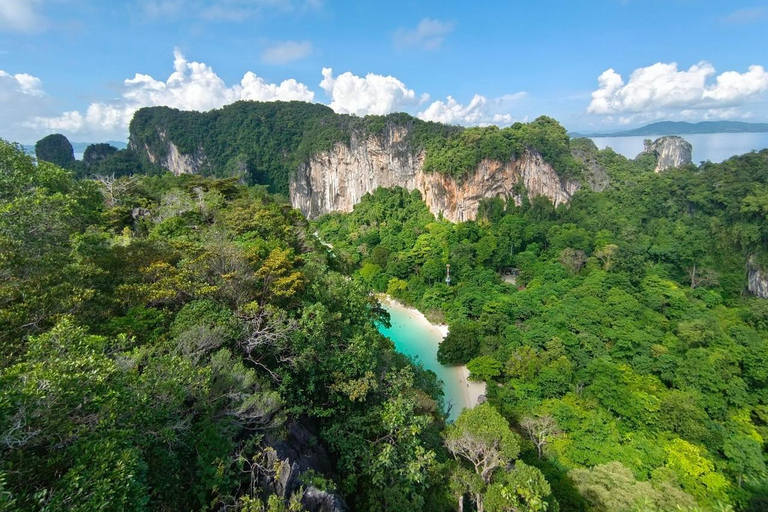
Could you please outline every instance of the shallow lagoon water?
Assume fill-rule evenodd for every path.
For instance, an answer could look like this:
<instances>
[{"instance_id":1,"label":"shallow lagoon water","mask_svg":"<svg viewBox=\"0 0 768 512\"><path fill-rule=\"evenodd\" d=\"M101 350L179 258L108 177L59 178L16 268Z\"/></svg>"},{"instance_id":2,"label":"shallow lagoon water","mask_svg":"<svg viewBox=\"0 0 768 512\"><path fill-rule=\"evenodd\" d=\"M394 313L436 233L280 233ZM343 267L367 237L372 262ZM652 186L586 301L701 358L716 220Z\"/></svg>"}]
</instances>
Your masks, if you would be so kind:
<instances>
[{"instance_id":1,"label":"shallow lagoon water","mask_svg":"<svg viewBox=\"0 0 768 512\"><path fill-rule=\"evenodd\" d=\"M409 356L437 374L438 378L443 381L446 405L452 404L449 419L454 420L465 406L465 393L461 386L466 386L460 368L441 365L437 360L437 354L438 346L443 336L439 329L424 320L413 312L401 307L394 307L385 303L384 308L389 312L391 320L391 328L379 327L379 331L393 341L397 351Z\"/></svg>"}]
</instances>

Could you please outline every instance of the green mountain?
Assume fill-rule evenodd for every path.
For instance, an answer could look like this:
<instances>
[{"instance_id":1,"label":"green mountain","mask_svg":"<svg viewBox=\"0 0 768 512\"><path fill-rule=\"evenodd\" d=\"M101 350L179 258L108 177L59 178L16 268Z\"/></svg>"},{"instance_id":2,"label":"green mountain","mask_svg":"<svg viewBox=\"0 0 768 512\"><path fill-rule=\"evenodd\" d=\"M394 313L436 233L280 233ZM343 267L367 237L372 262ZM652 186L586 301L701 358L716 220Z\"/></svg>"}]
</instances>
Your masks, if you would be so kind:
<instances>
[{"instance_id":1,"label":"green mountain","mask_svg":"<svg viewBox=\"0 0 768 512\"><path fill-rule=\"evenodd\" d=\"M612 137L677 135L723 133L761 133L768 132L768 123L754 123L730 121L708 121L696 123L664 121L654 123L638 128L624 131L605 133L593 133L589 134L571 133L571 137Z\"/></svg>"},{"instance_id":2,"label":"green mountain","mask_svg":"<svg viewBox=\"0 0 768 512\"><path fill-rule=\"evenodd\" d=\"M337 142L349 144L377 136L386 138L398 131L395 149L400 156L415 155L424 150L424 172L440 172L458 180L472 172L483 159L508 160L530 148L541 154L561 176L572 177L579 174L579 165L570 155L566 130L556 121L544 116L529 124L517 123L507 128L465 128L420 120L404 113L361 117L337 114L327 106L300 102L257 102L242 101L205 113L184 111L163 107L143 108L136 113L130 125L130 146L147 166L168 169L177 174L190 173L221 177L239 177L251 184L265 184L274 192L287 193L290 179L302 163L319 152L331 150Z\"/></svg>"}]
</instances>

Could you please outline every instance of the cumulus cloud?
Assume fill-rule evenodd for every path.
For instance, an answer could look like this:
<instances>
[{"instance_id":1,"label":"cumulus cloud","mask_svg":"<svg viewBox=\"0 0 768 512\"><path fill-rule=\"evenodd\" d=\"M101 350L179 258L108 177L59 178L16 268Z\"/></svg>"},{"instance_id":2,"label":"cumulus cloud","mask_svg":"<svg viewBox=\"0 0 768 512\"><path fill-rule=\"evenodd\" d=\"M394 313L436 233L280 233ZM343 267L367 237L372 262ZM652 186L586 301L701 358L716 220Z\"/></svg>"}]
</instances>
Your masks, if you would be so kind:
<instances>
[{"instance_id":1,"label":"cumulus cloud","mask_svg":"<svg viewBox=\"0 0 768 512\"><path fill-rule=\"evenodd\" d=\"M43 0L2 0L0 3L0 30L26 32L38 30L43 26L44 20L38 10Z\"/></svg>"},{"instance_id":2,"label":"cumulus cloud","mask_svg":"<svg viewBox=\"0 0 768 512\"><path fill-rule=\"evenodd\" d=\"M432 103L424 110L416 115L423 120L439 122L449 124L476 125L509 125L512 121L512 116L508 113L513 103L528 96L525 92L514 93L490 100L483 95L474 95L470 102L464 106L449 95L446 101L438 100Z\"/></svg>"},{"instance_id":3,"label":"cumulus cloud","mask_svg":"<svg viewBox=\"0 0 768 512\"><path fill-rule=\"evenodd\" d=\"M207 64L188 61L178 49L174 53L174 71L164 82L147 75L137 73L133 78L125 80L121 97L115 101L91 103L84 114L79 111L71 111L55 117L36 116L28 124L33 127L56 131L95 133L105 133L115 136L124 136L131 119L137 109L148 106L167 106L184 110L204 111L220 107L238 100L256 100L260 101L289 100L314 101L314 94L307 86L292 79L286 80L279 84L269 83L251 71L247 72L238 84L229 87Z\"/></svg>"},{"instance_id":4,"label":"cumulus cloud","mask_svg":"<svg viewBox=\"0 0 768 512\"><path fill-rule=\"evenodd\" d=\"M415 47L430 50L434 50L440 47L449 33L453 31L454 27L454 23L435 19L425 18L413 29L399 29L394 33L393 38L395 45L400 48Z\"/></svg>"},{"instance_id":5,"label":"cumulus cloud","mask_svg":"<svg viewBox=\"0 0 768 512\"><path fill-rule=\"evenodd\" d=\"M53 110L55 100L46 94L40 78L24 73L12 74L0 70L0 136L29 142L47 133L59 132L85 140L100 140L124 138L134 113L142 107L167 106L184 110L207 111L240 100L270 101L279 100L316 101L315 93L304 84L292 79L272 84L249 70L239 82L229 85L207 64L188 60L178 49L174 51L173 71L165 80L139 73L124 81L117 97L111 100L94 102L81 109L65 111ZM329 106L337 112L362 116L370 114L382 115L397 111L414 112L422 119L465 125L510 124L514 103L526 97L524 92L491 99L476 94L466 106L451 97L428 104L429 94L419 94L397 78L371 73L361 77L348 72L335 76L331 68L323 68L320 86L328 96ZM732 87L730 78L724 75L722 87Z\"/></svg>"},{"instance_id":6,"label":"cumulus cloud","mask_svg":"<svg viewBox=\"0 0 768 512\"><path fill-rule=\"evenodd\" d=\"M308 41L284 41L270 46L263 51L261 57L263 62L270 64L282 64L300 60L308 56L312 53L313 49L312 43Z\"/></svg>"},{"instance_id":7,"label":"cumulus cloud","mask_svg":"<svg viewBox=\"0 0 768 512\"><path fill-rule=\"evenodd\" d=\"M0 137L16 141L28 141L29 134L23 125L30 115L41 115L47 112L47 106L50 100L44 92L42 82L39 78L24 73L12 74L0 69L0 110L2 114L0 118Z\"/></svg>"},{"instance_id":8,"label":"cumulus cloud","mask_svg":"<svg viewBox=\"0 0 768 512\"><path fill-rule=\"evenodd\" d=\"M404 83L392 76L386 76L370 73L363 77L347 72L335 77L331 68L323 68L322 73L323 77L320 86L331 99L330 107L338 113L353 114L361 116L372 114L381 115L396 111L404 111L428 100L428 95L417 96L414 90L408 89Z\"/></svg>"},{"instance_id":9,"label":"cumulus cloud","mask_svg":"<svg viewBox=\"0 0 768 512\"><path fill-rule=\"evenodd\" d=\"M611 68L598 77L599 88L592 93L592 99L587 111L592 114L605 115L625 115L625 119L632 119L628 115L640 114L647 117L680 116L682 111L699 112L700 117L738 108L768 91L768 73L762 66L753 65L745 72L730 71L717 75L715 68L710 63L702 61L686 70L679 70L676 63L659 63L635 70L626 83L622 76Z\"/></svg>"}]
</instances>

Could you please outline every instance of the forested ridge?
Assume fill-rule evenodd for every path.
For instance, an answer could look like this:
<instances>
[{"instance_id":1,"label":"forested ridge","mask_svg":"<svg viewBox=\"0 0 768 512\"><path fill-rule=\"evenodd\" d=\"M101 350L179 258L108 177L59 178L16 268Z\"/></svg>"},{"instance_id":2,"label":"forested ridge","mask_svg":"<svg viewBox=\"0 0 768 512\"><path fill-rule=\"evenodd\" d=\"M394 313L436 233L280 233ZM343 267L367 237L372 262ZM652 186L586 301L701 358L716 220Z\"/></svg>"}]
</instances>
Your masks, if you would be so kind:
<instances>
[{"instance_id":1,"label":"forested ridge","mask_svg":"<svg viewBox=\"0 0 768 512\"><path fill-rule=\"evenodd\" d=\"M334 113L330 108L322 105L299 102L253 102L242 101L205 113L175 110L167 107L152 107L139 110L132 119L130 132L131 146L142 162L146 172L157 167L147 158L150 153L157 158L164 158L168 151L168 142L174 143L181 154L193 156L203 162L201 173L218 177L238 177L251 184L267 184L272 192L287 193L290 179L301 163L317 152L331 150L336 143L349 144L352 137L364 138L383 135L393 128L402 128L408 134L404 146L414 154L425 151L424 171L445 173L459 180L475 169L480 161L487 158L506 161L530 149L540 152L562 177L576 179L580 177L580 164L571 156L567 132L556 120L543 116L530 123L516 123L504 130L496 127L468 128L423 121L404 113L359 117Z\"/></svg>"},{"instance_id":2,"label":"forested ridge","mask_svg":"<svg viewBox=\"0 0 768 512\"><path fill-rule=\"evenodd\" d=\"M332 115L321 105L244 103L242 142L220 144L221 151L250 147L266 177L243 185L238 174L173 176L148 166L136 152L94 145L85 163L71 162L57 139L51 154L70 170L24 155L17 145L0 144L0 511L189 510L289 511L342 510L341 499L354 511L560 511L631 512L762 511L768 507L764 441L768 433L768 301L745 294L745 262L766 266L768 225L768 151L657 174L652 154L633 160L569 137L549 118L505 129L461 129L419 122L405 115L359 118ZM554 208L547 198L524 196L520 206L493 198L482 203L477 221L454 224L432 216L418 192L384 188L365 196L351 214L332 214L310 223L281 199L277 176L310 152L344 139L347 121L373 135L408 121L415 148L435 144L428 157L446 159L434 170L460 173L478 158L504 158L532 146L567 170L574 147L606 171L611 181L604 193L581 189L568 204ZM474 379L487 381L487 401L446 425L441 389L435 375L399 354L375 327L388 319L374 296L382 291L451 326L437 356L447 364L467 364ZM161 108L141 111L133 123L154 114L182 135L195 115ZM446 264L451 264L452 285L444 283Z\"/></svg>"}]
</instances>

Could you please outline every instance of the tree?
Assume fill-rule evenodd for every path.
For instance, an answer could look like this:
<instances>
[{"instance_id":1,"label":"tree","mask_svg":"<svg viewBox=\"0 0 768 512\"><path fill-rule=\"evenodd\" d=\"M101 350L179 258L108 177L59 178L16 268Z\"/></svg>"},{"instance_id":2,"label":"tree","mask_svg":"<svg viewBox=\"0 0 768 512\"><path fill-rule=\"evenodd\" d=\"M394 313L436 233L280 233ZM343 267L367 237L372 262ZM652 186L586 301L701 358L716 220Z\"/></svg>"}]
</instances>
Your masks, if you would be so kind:
<instances>
[{"instance_id":1,"label":"tree","mask_svg":"<svg viewBox=\"0 0 768 512\"><path fill-rule=\"evenodd\" d=\"M618 461L606 464L598 465L591 468L579 468L571 470L568 475L572 480L580 493L591 506L591 510L597 510L605 512L647 511L660 510L667 511L692 509L696 503L692 496L680 490L678 486L670 485L660 482L654 482L658 489L648 481L637 481L631 470Z\"/></svg>"},{"instance_id":2,"label":"tree","mask_svg":"<svg viewBox=\"0 0 768 512\"><path fill-rule=\"evenodd\" d=\"M759 442L749 436L737 434L727 439L723 446L723 451L728 461L729 468L737 477L738 486L741 488L745 478L751 482L757 481L766 474L766 469L765 461L762 449Z\"/></svg>"},{"instance_id":3,"label":"tree","mask_svg":"<svg viewBox=\"0 0 768 512\"><path fill-rule=\"evenodd\" d=\"M87 146L83 155L83 162L89 166L100 163L116 153L118 149L111 145L106 143L98 143Z\"/></svg>"},{"instance_id":4,"label":"tree","mask_svg":"<svg viewBox=\"0 0 768 512\"><path fill-rule=\"evenodd\" d=\"M618 246L614 244L608 244L603 247L595 251L594 255L602 262L604 270L610 271L612 264L612 260L613 256L616 252L618 250Z\"/></svg>"},{"instance_id":5,"label":"tree","mask_svg":"<svg viewBox=\"0 0 768 512\"><path fill-rule=\"evenodd\" d=\"M481 356L471 360L467 363L467 367L470 372L470 379L477 381L489 381L501 375L502 364L491 356Z\"/></svg>"},{"instance_id":6,"label":"tree","mask_svg":"<svg viewBox=\"0 0 768 512\"><path fill-rule=\"evenodd\" d=\"M465 409L456 420L455 424L448 427L444 434L444 443L449 451L455 458L469 462L476 474L480 476L486 486L490 483L495 471L504 467L518 456L520 451L520 441L517 435L510 430L508 422L500 415L492 405L485 403L471 409ZM481 493L475 492L475 498L479 512L483 510L483 501Z\"/></svg>"},{"instance_id":7,"label":"tree","mask_svg":"<svg viewBox=\"0 0 768 512\"><path fill-rule=\"evenodd\" d=\"M587 260L584 250L578 250L568 247L563 250L560 256L560 262L573 273L578 273L587 261Z\"/></svg>"},{"instance_id":8,"label":"tree","mask_svg":"<svg viewBox=\"0 0 768 512\"><path fill-rule=\"evenodd\" d=\"M65 136L60 134L51 134L39 140L35 145L35 153L38 161L44 161L52 163L66 169L70 169L74 166L75 162L73 147Z\"/></svg>"},{"instance_id":9,"label":"tree","mask_svg":"<svg viewBox=\"0 0 768 512\"><path fill-rule=\"evenodd\" d=\"M105 198L106 205L111 208L116 206L120 200L134 185L136 180L133 178L127 178L123 179L117 178L113 174L108 176L104 175L98 175L94 176L94 180L100 185Z\"/></svg>"},{"instance_id":10,"label":"tree","mask_svg":"<svg viewBox=\"0 0 768 512\"><path fill-rule=\"evenodd\" d=\"M453 365L460 364L465 364L477 355L479 349L481 333L478 325L473 322L458 322L451 325L448 334L440 344L437 355L437 359L443 364Z\"/></svg>"},{"instance_id":11,"label":"tree","mask_svg":"<svg viewBox=\"0 0 768 512\"><path fill-rule=\"evenodd\" d=\"M512 469L506 472L496 481L490 485L485 497L485 506L488 512L543 512L547 510L549 504L545 499L551 495L550 485L540 470L521 461L517 461Z\"/></svg>"},{"instance_id":12,"label":"tree","mask_svg":"<svg viewBox=\"0 0 768 512\"><path fill-rule=\"evenodd\" d=\"M476 496L481 493L484 485L482 479L478 474L471 471L458 464L453 466L450 475L449 490L458 503L458 512L464 512L465 495Z\"/></svg>"},{"instance_id":13,"label":"tree","mask_svg":"<svg viewBox=\"0 0 768 512\"><path fill-rule=\"evenodd\" d=\"M541 459L544 447L549 441L551 437L560 433L556 420L550 415L546 414L544 415L531 417L531 416L526 417L521 421L520 425L537 448L538 458Z\"/></svg>"}]
</instances>

